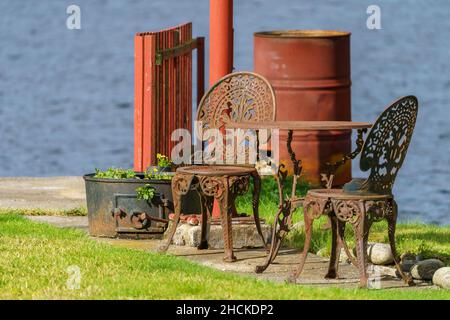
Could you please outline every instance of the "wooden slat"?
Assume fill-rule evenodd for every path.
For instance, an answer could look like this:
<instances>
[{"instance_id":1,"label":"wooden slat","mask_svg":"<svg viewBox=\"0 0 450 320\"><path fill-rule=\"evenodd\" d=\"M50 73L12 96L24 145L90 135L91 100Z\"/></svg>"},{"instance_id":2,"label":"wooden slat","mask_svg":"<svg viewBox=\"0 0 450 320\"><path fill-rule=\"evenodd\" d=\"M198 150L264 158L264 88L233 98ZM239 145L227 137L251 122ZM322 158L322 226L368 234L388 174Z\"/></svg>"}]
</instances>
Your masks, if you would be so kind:
<instances>
[{"instance_id":1,"label":"wooden slat","mask_svg":"<svg viewBox=\"0 0 450 320\"><path fill-rule=\"evenodd\" d=\"M176 112L179 113L183 113L185 112L186 104L186 95L187 91L186 84L187 79L186 74L187 69L186 64L186 59L187 59L185 55L184 55L180 57L182 68L181 75L182 87L180 91L181 99L180 105L177 108ZM183 26L181 34L182 39L181 37L182 42L185 42L187 37L186 38L187 30L186 32L187 26ZM183 117L179 117L178 121L178 125L180 128L184 128L183 121Z\"/></svg>"},{"instance_id":2,"label":"wooden slat","mask_svg":"<svg viewBox=\"0 0 450 320\"><path fill-rule=\"evenodd\" d=\"M156 50L155 45L155 39L154 35L146 35L144 38L144 89L143 130L143 170L145 170L148 163L152 162L152 156L155 150L152 141L152 131L153 115L152 111L155 100L155 81L154 77L155 55Z\"/></svg>"},{"instance_id":3,"label":"wooden slat","mask_svg":"<svg viewBox=\"0 0 450 320\"><path fill-rule=\"evenodd\" d=\"M181 113L185 115L187 96L187 84L186 86L187 76L186 78L187 67L186 65L187 61L186 54L185 54L183 55L182 55L180 59L181 59L183 68L181 76L182 78L182 88L181 92L182 98L180 105L178 106L176 111L177 113ZM184 25L182 31L182 43L186 42L187 38L187 31L188 25ZM180 117L180 119L178 119L178 124L180 128L185 128L184 123L184 117Z\"/></svg>"},{"instance_id":4,"label":"wooden slat","mask_svg":"<svg viewBox=\"0 0 450 320\"><path fill-rule=\"evenodd\" d=\"M165 60L163 64L164 66L163 72L164 78L164 84L163 82L164 89L164 100L162 112L163 117L162 126L162 130L160 136L162 138L160 141L162 144L162 153L166 155L167 153L167 135L168 119L169 97L169 70L168 65L169 67L169 61ZM169 31L164 31L164 44L163 49L168 48L169 42Z\"/></svg>"},{"instance_id":5,"label":"wooden slat","mask_svg":"<svg viewBox=\"0 0 450 320\"><path fill-rule=\"evenodd\" d=\"M143 72L144 68L143 61L143 56L144 48L143 37L137 34L134 38L135 46L134 50L135 54L135 77L134 81L135 95L134 122L134 171L142 171L143 165L143 153L142 155L143 147L143 101Z\"/></svg>"},{"instance_id":6,"label":"wooden slat","mask_svg":"<svg viewBox=\"0 0 450 320\"><path fill-rule=\"evenodd\" d=\"M192 52L189 52L187 61L188 69L188 77L187 82L186 80L188 86L187 97L188 109L187 107L186 114L187 114L186 119L184 126L185 128L190 126L192 122L192 69ZM192 24L188 24L188 39L191 40L192 38ZM191 130L191 128L188 129Z\"/></svg>"},{"instance_id":7,"label":"wooden slat","mask_svg":"<svg viewBox=\"0 0 450 320\"><path fill-rule=\"evenodd\" d=\"M199 37L197 43L198 43L197 50L197 105L199 105L202 98L204 94L204 86L205 82L204 77L204 37Z\"/></svg>"},{"instance_id":8,"label":"wooden slat","mask_svg":"<svg viewBox=\"0 0 450 320\"><path fill-rule=\"evenodd\" d=\"M161 127L162 125L162 114L164 99L164 64L161 64L158 68L159 77L158 81L159 93L157 104L156 112L158 116L158 121L155 121L156 130L154 134L158 137L157 142L158 147L156 152L162 152L161 147L162 131ZM164 32L157 33L159 37L158 46L158 50L163 49L164 45Z\"/></svg>"}]
</instances>

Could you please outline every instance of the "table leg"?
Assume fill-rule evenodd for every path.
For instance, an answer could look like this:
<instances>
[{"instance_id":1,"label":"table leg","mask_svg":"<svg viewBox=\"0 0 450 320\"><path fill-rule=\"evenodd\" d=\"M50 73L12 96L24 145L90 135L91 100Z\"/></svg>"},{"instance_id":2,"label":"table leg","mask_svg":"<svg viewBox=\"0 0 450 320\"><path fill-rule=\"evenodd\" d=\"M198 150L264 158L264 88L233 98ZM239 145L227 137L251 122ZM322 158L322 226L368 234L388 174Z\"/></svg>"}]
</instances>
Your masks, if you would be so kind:
<instances>
[{"instance_id":1,"label":"table leg","mask_svg":"<svg viewBox=\"0 0 450 320\"><path fill-rule=\"evenodd\" d=\"M280 164L276 177L279 194L279 210L276 215L272 235L272 241L269 253L264 264L257 266L255 270L257 273L261 273L273 262L277 255L281 246L283 240L289 231L289 228L292 224L292 214L295 209L292 205L292 201L296 196L296 191L298 180L302 170L301 161L296 159L296 155L292 149L291 144L293 136L293 130L288 131L287 147L293 166L293 178L291 195L289 199L284 199L284 186L286 181L287 175L284 164Z\"/></svg>"},{"instance_id":2,"label":"table leg","mask_svg":"<svg viewBox=\"0 0 450 320\"><path fill-rule=\"evenodd\" d=\"M256 170L251 174L252 176L254 189L253 187L252 204L254 219L257 231L261 238L265 249L268 250L268 249L265 238L262 232L259 215L259 202L261 187L261 179L257 171Z\"/></svg>"}]
</instances>

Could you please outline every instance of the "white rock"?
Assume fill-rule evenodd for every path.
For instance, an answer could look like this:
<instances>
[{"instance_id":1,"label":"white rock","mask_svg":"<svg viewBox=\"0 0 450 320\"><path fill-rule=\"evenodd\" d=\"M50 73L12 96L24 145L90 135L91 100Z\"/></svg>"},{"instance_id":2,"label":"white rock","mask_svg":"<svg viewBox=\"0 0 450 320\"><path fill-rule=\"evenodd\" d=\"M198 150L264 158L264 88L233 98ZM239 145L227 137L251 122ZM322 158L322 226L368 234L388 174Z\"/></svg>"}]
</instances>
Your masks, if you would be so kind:
<instances>
[{"instance_id":1,"label":"white rock","mask_svg":"<svg viewBox=\"0 0 450 320\"><path fill-rule=\"evenodd\" d=\"M411 272L412 277L416 279L423 280L430 280L432 279L435 272L439 269L445 267L445 264L441 261L437 259L429 259L421 261L418 262L412 267Z\"/></svg>"},{"instance_id":2,"label":"white rock","mask_svg":"<svg viewBox=\"0 0 450 320\"><path fill-rule=\"evenodd\" d=\"M257 232L255 224L237 224L232 226L233 248L262 247L262 242L261 238ZM173 244L181 246L197 247L200 243L201 235L201 225L193 226L186 223L180 223L178 226L172 241ZM208 245L212 249L224 249L222 226L218 225L212 225L210 228ZM265 237L266 243L270 241L272 230L271 226L263 223L261 226L264 237Z\"/></svg>"},{"instance_id":3,"label":"white rock","mask_svg":"<svg viewBox=\"0 0 450 320\"><path fill-rule=\"evenodd\" d=\"M434 284L439 286L445 289L450 289L450 267L443 267L439 269L434 273L432 280Z\"/></svg>"},{"instance_id":4,"label":"white rock","mask_svg":"<svg viewBox=\"0 0 450 320\"><path fill-rule=\"evenodd\" d=\"M385 265L392 264L394 260L394 258L389 244L379 243L368 243L367 250L367 255L370 262L376 265Z\"/></svg>"},{"instance_id":5,"label":"white rock","mask_svg":"<svg viewBox=\"0 0 450 320\"><path fill-rule=\"evenodd\" d=\"M397 277L396 270L395 268L386 266L378 265L369 265L368 270L368 271L371 276L382 277L384 276Z\"/></svg>"}]
</instances>

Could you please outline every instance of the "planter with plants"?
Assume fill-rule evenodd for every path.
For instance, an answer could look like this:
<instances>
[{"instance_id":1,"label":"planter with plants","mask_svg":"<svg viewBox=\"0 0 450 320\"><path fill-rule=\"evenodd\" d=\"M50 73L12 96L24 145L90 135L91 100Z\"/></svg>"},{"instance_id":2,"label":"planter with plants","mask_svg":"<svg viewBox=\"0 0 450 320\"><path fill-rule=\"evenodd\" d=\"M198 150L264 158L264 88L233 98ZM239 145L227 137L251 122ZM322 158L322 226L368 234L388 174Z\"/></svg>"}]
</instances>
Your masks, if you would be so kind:
<instances>
[{"instance_id":1,"label":"planter with plants","mask_svg":"<svg viewBox=\"0 0 450 320\"><path fill-rule=\"evenodd\" d=\"M89 226L89 231L92 236L107 237L114 237L143 239L162 236L167 226L169 214L173 212L173 205L171 189L171 180L174 174L172 162L165 156L158 154L158 166L149 167L146 172L140 173L131 169L111 168L104 171L96 169L95 173L88 174L83 177L85 181ZM191 192L183 199L182 207L184 213L196 213L200 212L198 197L197 193Z\"/></svg>"}]
</instances>

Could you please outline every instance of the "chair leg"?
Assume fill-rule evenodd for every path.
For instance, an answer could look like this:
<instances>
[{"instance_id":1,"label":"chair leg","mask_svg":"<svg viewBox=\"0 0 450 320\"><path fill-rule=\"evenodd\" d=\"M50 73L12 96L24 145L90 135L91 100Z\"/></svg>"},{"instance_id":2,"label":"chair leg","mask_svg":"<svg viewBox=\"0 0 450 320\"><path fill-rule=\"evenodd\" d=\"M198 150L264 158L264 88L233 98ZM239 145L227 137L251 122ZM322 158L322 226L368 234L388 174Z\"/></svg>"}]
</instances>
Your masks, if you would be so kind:
<instances>
[{"instance_id":1,"label":"chair leg","mask_svg":"<svg viewBox=\"0 0 450 320\"><path fill-rule=\"evenodd\" d=\"M411 286L415 285L413 280L411 276L408 276L402 271L396 249L395 237L396 223L397 219L398 211L397 203L392 199L392 209L391 214L386 217L388 222L388 234L391 250L394 258L394 262L397 270L405 283Z\"/></svg>"},{"instance_id":2,"label":"chair leg","mask_svg":"<svg viewBox=\"0 0 450 320\"><path fill-rule=\"evenodd\" d=\"M338 222L340 226L337 231L342 230L342 232L340 235L340 240L347 256L349 259L352 265L353 265L358 268L358 264L357 260L351 252L348 247L347 243L345 239L345 222L340 221Z\"/></svg>"},{"instance_id":3,"label":"chair leg","mask_svg":"<svg viewBox=\"0 0 450 320\"><path fill-rule=\"evenodd\" d=\"M208 249L208 243L209 229L209 218L211 214L213 201L211 201L211 198L204 195L203 195L201 191L198 191L201 203L201 239L200 243L197 248L198 250Z\"/></svg>"},{"instance_id":4,"label":"chair leg","mask_svg":"<svg viewBox=\"0 0 450 320\"><path fill-rule=\"evenodd\" d=\"M262 240L264 247L267 251L269 250L268 246L267 246L265 238L262 232L259 215L259 201L261 186L261 179L256 170L252 175L254 187L253 190L253 196L252 200L253 212L255 223L258 233L260 236Z\"/></svg>"},{"instance_id":5,"label":"chair leg","mask_svg":"<svg viewBox=\"0 0 450 320\"><path fill-rule=\"evenodd\" d=\"M325 277L325 278L329 279L333 279L338 278L338 274L339 260L342 246L341 237L341 233L338 229L343 225L338 223L337 217L332 213L329 217L332 234L332 246L330 259L329 264L328 272Z\"/></svg>"},{"instance_id":6,"label":"chair leg","mask_svg":"<svg viewBox=\"0 0 450 320\"><path fill-rule=\"evenodd\" d=\"M181 210L181 200L182 194L180 193L172 186L172 190L174 207L174 218L171 225L166 242L161 245L157 250L159 252L166 252L171 243L175 233L180 220Z\"/></svg>"},{"instance_id":7,"label":"chair leg","mask_svg":"<svg viewBox=\"0 0 450 320\"><path fill-rule=\"evenodd\" d=\"M228 209L230 204L229 201L229 185L228 178L224 177L222 180L223 184L223 189L219 198L219 202L221 218L221 223L223 231L224 245L225 256L223 260L226 262L233 262L237 260L233 253L232 228L232 223L231 214Z\"/></svg>"},{"instance_id":8,"label":"chair leg","mask_svg":"<svg viewBox=\"0 0 450 320\"><path fill-rule=\"evenodd\" d=\"M307 214L304 214L305 230L305 241L304 245L303 252L300 257L300 259L297 270L289 276L288 281L289 282L294 284L301 273L305 264L309 250L312 234L312 228L314 219Z\"/></svg>"},{"instance_id":9,"label":"chair leg","mask_svg":"<svg viewBox=\"0 0 450 320\"><path fill-rule=\"evenodd\" d=\"M367 288L367 282L368 278L367 273L367 242L365 237L366 231L368 234L367 225L365 217L365 211L361 215L359 223L353 225L356 241L356 249L358 266L360 277L360 282L359 286L362 288Z\"/></svg>"}]
</instances>

